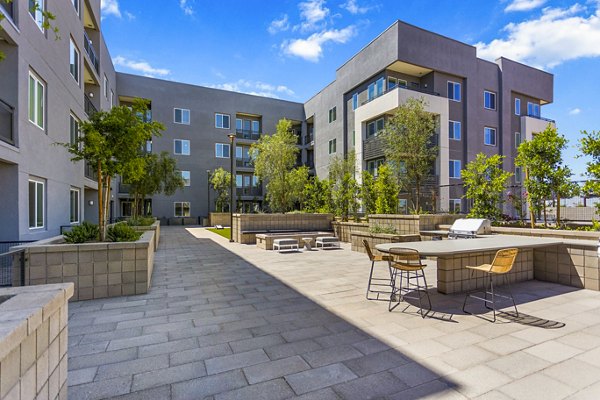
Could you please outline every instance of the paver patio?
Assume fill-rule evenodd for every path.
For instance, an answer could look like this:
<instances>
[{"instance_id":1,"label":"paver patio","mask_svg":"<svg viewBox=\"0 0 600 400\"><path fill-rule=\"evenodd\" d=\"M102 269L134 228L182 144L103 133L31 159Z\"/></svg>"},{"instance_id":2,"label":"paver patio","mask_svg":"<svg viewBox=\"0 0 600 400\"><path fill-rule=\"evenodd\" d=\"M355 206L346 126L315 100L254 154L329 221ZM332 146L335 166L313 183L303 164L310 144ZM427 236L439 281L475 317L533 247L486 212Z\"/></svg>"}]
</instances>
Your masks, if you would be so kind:
<instances>
[{"instance_id":1,"label":"paver patio","mask_svg":"<svg viewBox=\"0 0 600 400\"><path fill-rule=\"evenodd\" d=\"M366 255L352 252L346 244L341 249L282 254L233 243L201 228L163 227L160 246L156 255L152 289L145 295L77 302L69 304L69 398L74 399L122 398L127 399L359 399L464 398L509 399L600 399L600 293L536 281L519 284L514 289L522 319L506 316L495 324L461 312L463 296L442 296L431 290L434 313L423 320L412 306L403 314L401 306L389 314L386 302L366 301L364 294L369 264ZM435 284L435 268L428 268L428 284Z\"/></svg>"}]
</instances>

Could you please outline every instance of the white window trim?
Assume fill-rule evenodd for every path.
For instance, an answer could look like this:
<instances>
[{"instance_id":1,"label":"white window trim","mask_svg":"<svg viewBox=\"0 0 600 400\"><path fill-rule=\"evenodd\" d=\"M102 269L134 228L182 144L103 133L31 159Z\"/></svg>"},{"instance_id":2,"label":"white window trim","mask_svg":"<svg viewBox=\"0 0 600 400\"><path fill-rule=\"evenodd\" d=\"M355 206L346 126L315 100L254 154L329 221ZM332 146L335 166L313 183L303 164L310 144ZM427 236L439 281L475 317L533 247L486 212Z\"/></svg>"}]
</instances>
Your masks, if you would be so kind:
<instances>
[{"instance_id":1,"label":"white window trim","mask_svg":"<svg viewBox=\"0 0 600 400\"><path fill-rule=\"evenodd\" d=\"M81 78L81 53L72 37L70 37L69 58L69 65L70 63L70 59L72 55L72 51L74 50L77 56L75 62L76 62L77 76L77 77L74 76L70 70L70 74L79 85Z\"/></svg>"},{"instance_id":2,"label":"white window trim","mask_svg":"<svg viewBox=\"0 0 600 400\"><path fill-rule=\"evenodd\" d=\"M71 213L72 211L70 207L69 211L69 216L70 224L79 224L81 219L81 192L79 188L75 188L71 187L70 189L69 196L71 196L71 193L76 192L77 194L77 217L76 221L71 221ZM71 198L69 198L69 203L71 206Z\"/></svg>"},{"instance_id":3,"label":"white window trim","mask_svg":"<svg viewBox=\"0 0 600 400\"><path fill-rule=\"evenodd\" d=\"M447 83L446 87L448 88L448 83L452 83L453 85L452 97L453 98L449 97L450 93L447 93L447 96L449 100L457 102L461 102L462 98L462 86L460 82L457 82L448 80ZM460 97L458 100L454 99L454 85L458 85L460 89L459 91L460 95Z\"/></svg>"},{"instance_id":4,"label":"white window trim","mask_svg":"<svg viewBox=\"0 0 600 400\"><path fill-rule=\"evenodd\" d=\"M231 125L231 118L230 114L219 113L215 113L215 128L220 129L230 129ZM219 127L217 124L217 116L219 116L219 115L223 117L223 116L227 116L229 121L229 126L225 127L226 126ZM223 121L223 118L222 119Z\"/></svg>"},{"instance_id":5,"label":"white window trim","mask_svg":"<svg viewBox=\"0 0 600 400\"><path fill-rule=\"evenodd\" d=\"M462 199L458 198L451 198L453 199L449 199L450 212L456 212L456 206L454 205L458 204L459 206L459 213L462 209Z\"/></svg>"},{"instance_id":6,"label":"white window trim","mask_svg":"<svg viewBox=\"0 0 600 400\"><path fill-rule=\"evenodd\" d=\"M34 105L35 107L34 112L35 116L34 117L35 121L29 119L29 121L42 130L45 131L45 124L46 120L45 116L46 108L46 85L38 75L33 72L34 71L29 70L28 83L28 108L30 105L30 101L29 97L31 93L31 89L29 87L30 82L30 78L34 78L35 85L34 96L35 94ZM42 114L41 118L42 122L41 127L36 121L39 121L40 117L38 114L39 107L37 106L38 92L38 83L42 86L43 90L42 103ZM28 110L28 119L29 117L29 108Z\"/></svg>"},{"instance_id":7,"label":"white window trim","mask_svg":"<svg viewBox=\"0 0 600 400\"><path fill-rule=\"evenodd\" d=\"M78 128L76 134L76 139L79 139L81 132L81 128L80 130L81 124L81 119L80 119L72 112L70 112L69 123L69 143L73 144L75 143L71 143L71 131L70 133L71 125L71 118L75 120L77 122L77 126Z\"/></svg>"},{"instance_id":8,"label":"white window trim","mask_svg":"<svg viewBox=\"0 0 600 400\"><path fill-rule=\"evenodd\" d=\"M191 119L191 113L189 109L178 108L174 108L173 111L173 121L175 124L190 125ZM182 118L181 122L177 122L176 119L176 110L180 110L181 112ZM183 122L184 120L183 115L184 111L187 111L188 113L188 121L187 123ZM216 125L216 121L215 119L215 123Z\"/></svg>"},{"instance_id":9,"label":"white window trim","mask_svg":"<svg viewBox=\"0 0 600 400\"><path fill-rule=\"evenodd\" d=\"M226 143L215 143L215 156L216 158L229 159L231 156L231 148L230 144ZM229 148L229 152L228 150L229 156L227 157L223 156L223 148L225 147ZM220 147L218 146L221 146L221 154L220 156L217 150Z\"/></svg>"},{"instance_id":10,"label":"white window trim","mask_svg":"<svg viewBox=\"0 0 600 400\"><path fill-rule=\"evenodd\" d=\"M173 153L176 155L190 155L191 151L191 148L190 150L187 154L183 152L184 149L183 142L186 141L188 142L190 146L188 147L191 147L191 143L189 140L185 139L174 139L173 144ZM181 148L182 152L181 153L177 153L176 150L176 142L178 141L182 142Z\"/></svg>"},{"instance_id":11,"label":"white window trim","mask_svg":"<svg viewBox=\"0 0 600 400\"><path fill-rule=\"evenodd\" d=\"M40 8L35 10L35 16L31 14L31 10L28 9L28 13L43 34L45 34L45 30L43 26L44 20L43 12L45 8L45 0L38 0L37 3L39 7ZM38 22L38 15L40 19Z\"/></svg>"},{"instance_id":12,"label":"white window trim","mask_svg":"<svg viewBox=\"0 0 600 400\"><path fill-rule=\"evenodd\" d=\"M497 146L497 129L492 127L486 127L488 126L484 127L484 145L487 146L493 147ZM490 144L486 143L486 129L489 129L494 131L494 144Z\"/></svg>"},{"instance_id":13,"label":"white window trim","mask_svg":"<svg viewBox=\"0 0 600 400\"><path fill-rule=\"evenodd\" d=\"M81 3L80 0L72 0L72 3L75 11L78 16L80 16Z\"/></svg>"},{"instance_id":14,"label":"white window trim","mask_svg":"<svg viewBox=\"0 0 600 400\"><path fill-rule=\"evenodd\" d=\"M184 181L184 186L186 187L190 187L191 185L191 172L188 170L181 170L181 176ZM184 178L184 173L187 173L189 177L186 183L186 178Z\"/></svg>"},{"instance_id":15,"label":"white window trim","mask_svg":"<svg viewBox=\"0 0 600 400\"><path fill-rule=\"evenodd\" d=\"M519 146L522 142L522 137L520 132L515 132L515 147L517 150ZM517 140L517 137L519 137L519 140Z\"/></svg>"},{"instance_id":16,"label":"white window trim","mask_svg":"<svg viewBox=\"0 0 600 400\"><path fill-rule=\"evenodd\" d=\"M449 178L452 179L461 179L461 173L460 173L462 169L461 161L459 160L450 159L449 161L453 163L453 165L452 172L454 173L456 169L456 164L458 164L458 176L452 176L449 170Z\"/></svg>"},{"instance_id":17,"label":"white window trim","mask_svg":"<svg viewBox=\"0 0 600 400\"><path fill-rule=\"evenodd\" d=\"M452 122L453 128L452 135L454 136L454 126L457 122L460 126L460 130L459 128L460 134L460 136L457 140L455 137L450 137L450 131L448 135L450 141L451 140L460 141L462 138L462 124L460 121L450 120L449 121L451 124Z\"/></svg>"},{"instance_id":18,"label":"white window trim","mask_svg":"<svg viewBox=\"0 0 600 400\"><path fill-rule=\"evenodd\" d=\"M188 208L190 211L190 217L191 215L191 202L185 201L178 201L173 203L174 207L174 217L179 218L185 218L189 216L181 215L177 215L176 211L177 207L177 204L182 204L181 208L182 212L184 208L183 205L184 204L188 203Z\"/></svg>"},{"instance_id":19,"label":"white window trim","mask_svg":"<svg viewBox=\"0 0 600 400\"><path fill-rule=\"evenodd\" d=\"M487 90L484 90L484 108L488 110L497 110L497 96L496 92L491 91ZM494 108L487 107L485 103L485 97L486 93L488 93L494 96Z\"/></svg>"},{"instance_id":20,"label":"white window trim","mask_svg":"<svg viewBox=\"0 0 600 400\"><path fill-rule=\"evenodd\" d=\"M514 109L515 110L514 113L515 115L520 116L521 114L521 109L520 111L521 103L521 99L519 98L515 98ZM517 108L517 103L519 103L519 105Z\"/></svg>"},{"instance_id":21,"label":"white window trim","mask_svg":"<svg viewBox=\"0 0 600 400\"><path fill-rule=\"evenodd\" d=\"M42 192L43 196L42 201L43 201L42 208L42 226L29 226L29 230L39 230L45 228L46 216L46 202L45 183L43 180L32 178L28 178L28 183L34 181L36 190L35 197L36 205L35 210L36 214L34 219L37 223L37 197L38 199L37 192L38 188L37 184L42 184ZM28 196L32 195L28 192ZM27 217L30 218L30 216Z\"/></svg>"}]
</instances>

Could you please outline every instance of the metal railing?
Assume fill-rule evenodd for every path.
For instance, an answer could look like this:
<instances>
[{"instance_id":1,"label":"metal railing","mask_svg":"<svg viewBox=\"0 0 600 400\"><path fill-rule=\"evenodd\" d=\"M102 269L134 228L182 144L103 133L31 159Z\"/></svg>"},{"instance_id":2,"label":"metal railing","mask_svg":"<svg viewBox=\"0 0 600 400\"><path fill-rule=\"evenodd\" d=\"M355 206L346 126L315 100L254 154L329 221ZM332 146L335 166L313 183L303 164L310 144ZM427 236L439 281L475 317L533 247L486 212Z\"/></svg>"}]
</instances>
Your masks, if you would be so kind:
<instances>
[{"instance_id":1,"label":"metal railing","mask_svg":"<svg viewBox=\"0 0 600 400\"><path fill-rule=\"evenodd\" d=\"M244 139L257 140L260 138L261 134L260 132L252 131L253 130L236 129L236 137L239 138Z\"/></svg>"},{"instance_id":2,"label":"metal railing","mask_svg":"<svg viewBox=\"0 0 600 400\"><path fill-rule=\"evenodd\" d=\"M129 184L119 183L118 188L118 192L121 193L129 193L131 188L131 185Z\"/></svg>"},{"instance_id":3,"label":"metal railing","mask_svg":"<svg viewBox=\"0 0 600 400\"><path fill-rule=\"evenodd\" d=\"M86 161L85 160L84 167L84 175L85 177L94 181L97 181L97 174L91 164L90 164Z\"/></svg>"},{"instance_id":4,"label":"metal railing","mask_svg":"<svg viewBox=\"0 0 600 400\"><path fill-rule=\"evenodd\" d=\"M525 116L541 120L546 121L550 123L554 123L555 125L555 120L539 116L540 115L528 114Z\"/></svg>"},{"instance_id":5,"label":"metal railing","mask_svg":"<svg viewBox=\"0 0 600 400\"><path fill-rule=\"evenodd\" d=\"M310 145L314 141L314 137L312 135L308 135L306 136L305 136L304 140L304 144L306 145Z\"/></svg>"},{"instance_id":6,"label":"metal railing","mask_svg":"<svg viewBox=\"0 0 600 400\"><path fill-rule=\"evenodd\" d=\"M19 277L20 285L23 286L25 279L25 249L9 250L12 247L32 242L34 241L0 241L0 286L13 286L15 281L14 277L15 271L15 259L17 259L17 265L19 269Z\"/></svg>"},{"instance_id":7,"label":"metal railing","mask_svg":"<svg viewBox=\"0 0 600 400\"><path fill-rule=\"evenodd\" d=\"M98 112L97 108L94 105L91 99L86 95L84 95L84 111L88 117L90 117L94 114Z\"/></svg>"},{"instance_id":8,"label":"metal railing","mask_svg":"<svg viewBox=\"0 0 600 400\"><path fill-rule=\"evenodd\" d=\"M252 159L248 158L236 158L236 166L239 167L247 168L251 168L253 167L252 163Z\"/></svg>"},{"instance_id":9,"label":"metal railing","mask_svg":"<svg viewBox=\"0 0 600 400\"><path fill-rule=\"evenodd\" d=\"M7 2L7 0L0 0L0 7L9 18L14 21L14 9L13 2Z\"/></svg>"},{"instance_id":10,"label":"metal railing","mask_svg":"<svg viewBox=\"0 0 600 400\"><path fill-rule=\"evenodd\" d=\"M399 89L405 90L414 91L418 92L435 96L441 96L441 94L437 92L417 87L399 86L397 86L390 90L385 90L381 93L376 95L372 98L364 101L360 104L361 106L370 102L386 94L395 90L401 90Z\"/></svg>"},{"instance_id":11,"label":"metal railing","mask_svg":"<svg viewBox=\"0 0 600 400\"><path fill-rule=\"evenodd\" d=\"M99 73L99 61L94 48L92 42L85 31L84 32L84 48L90 59L97 73Z\"/></svg>"},{"instance_id":12,"label":"metal railing","mask_svg":"<svg viewBox=\"0 0 600 400\"><path fill-rule=\"evenodd\" d=\"M0 140L8 143L13 145L15 144L13 127L14 125L14 108L4 101L0 100Z\"/></svg>"},{"instance_id":13,"label":"metal railing","mask_svg":"<svg viewBox=\"0 0 600 400\"><path fill-rule=\"evenodd\" d=\"M240 187L236 188L236 192L237 196L262 196L262 188L258 187L245 187L239 188Z\"/></svg>"}]
</instances>

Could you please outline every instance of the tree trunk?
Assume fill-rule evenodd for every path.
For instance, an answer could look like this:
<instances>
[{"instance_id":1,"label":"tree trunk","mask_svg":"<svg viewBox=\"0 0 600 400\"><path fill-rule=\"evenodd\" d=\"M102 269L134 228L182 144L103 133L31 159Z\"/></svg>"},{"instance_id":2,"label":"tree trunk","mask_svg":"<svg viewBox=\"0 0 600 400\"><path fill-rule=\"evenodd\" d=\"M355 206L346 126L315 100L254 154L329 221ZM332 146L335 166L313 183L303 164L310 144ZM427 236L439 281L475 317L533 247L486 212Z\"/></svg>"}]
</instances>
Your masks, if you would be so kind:
<instances>
[{"instance_id":1,"label":"tree trunk","mask_svg":"<svg viewBox=\"0 0 600 400\"><path fill-rule=\"evenodd\" d=\"M109 212L108 211L110 203L110 200L111 176L107 176L106 179L106 185L104 194L105 198L104 203L104 225L106 228L107 224Z\"/></svg>"},{"instance_id":2,"label":"tree trunk","mask_svg":"<svg viewBox=\"0 0 600 400\"><path fill-rule=\"evenodd\" d=\"M527 197L527 201L529 208L531 229L535 228L535 215L530 193ZM529 177L529 172L527 168L525 170L525 176L526 182L528 181Z\"/></svg>"},{"instance_id":3,"label":"tree trunk","mask_svg":"<svg viewBox=\"0 0 600 400\"><path fill-rule=\"evenodd\" d=\"M420 203L420 180L416 180L416 204L415 202L416 208L416 213L420 213L421 212Z\"/></svg>"},{"instance_id":4,"label":"tree trunk","mask_svg":"<svg viewBox=\"0 0 600 400\"><path fill-rule=\"evenodd\" d=\"M544 225L546 229L548 227L547 220L547 214L546 203L546 199L544 199L543 202L543 207Z\"/></svg>"},{"instance_id":5,"label":"tree trunk","mask_svg":"<svg viewBox=\"0 0 600 400\"><path fill-rule=\"evenodd\" d=\"M560 218L560 198L561 200L560 194L557 193L556 195L557 199L556 206L556 223L557 229L560 225Z\"/></svg>"},{"instance_id":6,"label":"tree trunk","mask_svg":"<svg viewBox=\"0 0 600 400\"><path fill-rule=\"evenodd\" d=\"M99 235L99 239L102 243L105 239L104 224L104 216L103 197L103 193L102 191L104 178L102 174L101 164L99 161L97 164L98 195L98 213Z\"/></svg>"}]
</instances>

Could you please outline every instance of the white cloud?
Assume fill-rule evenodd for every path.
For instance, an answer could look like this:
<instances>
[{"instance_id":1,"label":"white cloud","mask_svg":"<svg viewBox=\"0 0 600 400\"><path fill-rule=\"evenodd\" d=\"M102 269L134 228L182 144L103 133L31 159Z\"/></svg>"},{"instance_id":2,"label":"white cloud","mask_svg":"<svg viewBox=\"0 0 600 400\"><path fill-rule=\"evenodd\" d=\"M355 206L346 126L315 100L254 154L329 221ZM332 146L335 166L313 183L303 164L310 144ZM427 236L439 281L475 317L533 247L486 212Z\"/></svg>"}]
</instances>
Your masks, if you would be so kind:
<instances>
[{"instance_id":1,"label":"white cloud","mask_svg":"<svg viewBox=\"0 0 600 400\"><path fill-rule=\"evenodd\" d=\"M145 61L136 61L128 59L122 56L118 56L113 59L114 65L122 67L142 74L149 77L164 76L168 75L172 72L167 69L153 67Z\"/></svg>"},{"instance_id":2,"label":"white cloud","mask_svg":"<svg viewBox=\"0 0 600 400\"><path fill-rule=\"evenodd\" d=\"M307 39L296 39L285 41L281 46L284 53L288 55L299 57L312 62L317 62L321 58L324 44L330 41L336 43L346 43L349 39L355 35L356 31L355 26L351 25L340 30L334 29L328 30L312 34Z\"/></svg>"},{"instance_id":3,"label":"white cloud","mask_svg":"<svg viewBox=\"0 0 600 400\"><path fill-rule=\"evenodd\" d=\"M309 32L324 28L325 24L325 18L329 15L330 11L325 5L325 0L309 0L304 2L299 3L300 14L302 21L299 26L296 26L295 29L300 29L301 32Z\"/></svg>"},{"instance_id":4,"label":"white cloud","mask_svg":"<svg viewBox=\"0 0 600 400\"><path fill-rule=\"evenodd\" d=\"M513 0L505 9L506 12L517 11L528 11L542 6L548 0Z\"/></svg>"},{"instance_id":5,"label":"white cloud","mask_svg":"<svg viewBox=\"0 0 600 400\"><path fill-rule=\"evenodd\" d=\"M569 115L577 115L581 113L581 109L579 108L574 108L569 111Z\"/></svg>"},{"instance_id":6,"label":"white cloud","mask_svg":"<svg viewBox=\"0 0 600 400\"><path fill-rule=\"evenodd\" d=\"M568 8L545 8L539 18L516 23L510 23L504 29L508 36L503 39L495 39L488 43L480 42L476 44L479 57L493 60L501 56L514 60L523 62L541 68L551 68L566 61L587 57L596 57L600 56L600 2L596 2L594 11L590 12L583 6L576 4Z\"/></svg>"},{"instance_id":7,"label":"white cloud","mask_svg":"<svg viewBox=\"0 0 600 400\"><path fill-rule=\"evenodd\" d=\"M275 34L282 31L287 31L290 27L287 14L285 14L279 19L273 20L267 30L271 34Z\"/></svg>"},{"instance_id":8,"label":"white cloud","mask_svg":"<svg viewBox=\"0 0 600 400\"><path fill-rule=\"evenodd\" d=\"M133 14L127 11L124 12L124 13L128 20L131 21L136 19L136 16Z\"/></svg>"},{"instance_id":9,"label":"white cloud","mask_svg":"<svg viewBox=\"0 0 600 400\"><path fill-rule=\"evenodd\" d=\"M189 15L190 16L194 14L194 11L191 5L189 5L188 0L180 0L179 3L180 7L184 13L185 15Z\"/></svg>"},{"instance_id":10,"label":"white cloud","mask_svg":"<svg viewBox=\"0 0 600 400\"><path fill-rule=\"evenodd\" d=\"M293 90L283 85L274 85L258 81L252 81L241 79L237 81L219 84L208 85L213 88L237 92L255 95L264 97L279 98L280 95L294 96L295 94Z\"/></svg>"},{"instance_id":11,"label":"white cloud","mask_svg":"<svg viewBox=\"0 0 600 400\"><path fill-rule=\"evenodd\" d=\"M357 0L349 0L346 2L339 6L345 9L352 14L356 15L357 14L364 14L369 11L372 7L362 6L362 7L358 5Z\"/></svg>"},{"instance_id":12,"label":"white cloud","mask_svg":"<svg viewBox=\"0 0 600 400\"><path fill-rule=\"evenodd\" d=\"M110 15L117 16L115 17L121 18L121 14L118 2L118 0L101 0L101 11L102 17L104 17Z\"/></svg>"}]
</instances>

